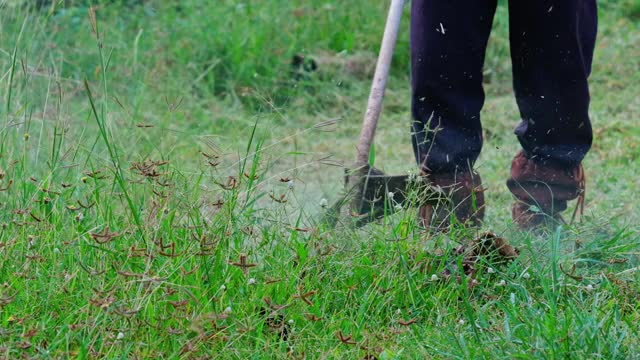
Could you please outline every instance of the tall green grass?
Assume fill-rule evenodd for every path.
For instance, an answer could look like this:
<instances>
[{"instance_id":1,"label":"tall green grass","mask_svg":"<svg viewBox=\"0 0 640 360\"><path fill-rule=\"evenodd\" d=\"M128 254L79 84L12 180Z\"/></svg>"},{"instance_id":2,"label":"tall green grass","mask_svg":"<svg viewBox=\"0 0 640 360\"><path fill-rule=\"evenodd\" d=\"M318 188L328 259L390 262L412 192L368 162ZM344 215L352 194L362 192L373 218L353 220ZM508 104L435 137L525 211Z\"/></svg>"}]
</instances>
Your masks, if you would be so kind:
<instances>
[{"instance_id":1,"label":"tall green grass","mask_svg":"<svg viewBox=\"0 0 640 360\"><path fill-rule=\"evenodd\" d=\"M449 234L429 235L417 227L413 208L357 231L326 229L316 223L323 197L333 200L341 185L342 168L325 165L335 160L349 160L369 87L368 77L347 72L337 64L293 82L289 64L292 54L322 55L341 59L356 54L375 53L383 24L386 2L288 1L144 2L95 2L96 23L92 24L88 2L74 0L64 7L33 9L3 2L0 14L0 140L0 355L5 358L398 358L633 358L638 351L638 302L640 298L635 166L640 135L632 120L640 116L637 97L640 32L629 11L636 3L603 1L600 36L592 86L596 143L585 164L589 178L587 214L581 223L535 234L513 230L508 213L511 199L503 184L516 143L510 134L516 112L510 92L505 10L501 3L487 60L486 145L478 166L489 189L489 219L483 230L495 230L522 250L519 259L505 265L481 258L474 287L468 279L445 281L441 270L454 269L462 260L453 249L478 234L455 227ZM375 151L375 164L403 171L413 166L408 141L408 47L405 20Z\"/></svg>"}]
</instances>

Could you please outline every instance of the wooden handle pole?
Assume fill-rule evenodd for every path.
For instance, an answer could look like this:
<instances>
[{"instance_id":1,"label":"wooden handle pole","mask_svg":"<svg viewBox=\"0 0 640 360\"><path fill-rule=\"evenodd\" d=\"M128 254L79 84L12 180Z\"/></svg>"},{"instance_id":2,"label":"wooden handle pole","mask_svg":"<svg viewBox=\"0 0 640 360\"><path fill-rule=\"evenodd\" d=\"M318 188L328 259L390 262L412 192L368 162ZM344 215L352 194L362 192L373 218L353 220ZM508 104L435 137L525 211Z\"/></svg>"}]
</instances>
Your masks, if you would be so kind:
<instances>
[{"instance_id":1,"label":"wooden handle pole","mask_svg":"<svg viewBox=\"0 0 640 360\"><path fill-rule=\"evenodd\" d=\"M374 138L378 120L381 110L392 58L398 33L404 2L404 0L392 0L389 10L377 63L362 127L357 148L356 166L361 166L366 165L368 161L370 149Z\"/></svg>"}]
</instances>

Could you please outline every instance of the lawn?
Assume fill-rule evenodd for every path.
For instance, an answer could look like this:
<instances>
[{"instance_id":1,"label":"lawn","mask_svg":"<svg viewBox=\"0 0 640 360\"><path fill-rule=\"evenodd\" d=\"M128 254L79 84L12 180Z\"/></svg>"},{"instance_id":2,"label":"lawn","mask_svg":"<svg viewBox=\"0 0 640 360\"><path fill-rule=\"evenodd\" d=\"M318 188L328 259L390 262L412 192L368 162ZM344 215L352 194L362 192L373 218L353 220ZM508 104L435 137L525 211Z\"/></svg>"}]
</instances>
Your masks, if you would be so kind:
<instances>
[{"instance_id":1,"label":"lawn","mask_svg":"<svg viewBox=\"0 0 640 360\"><path fill-rule=\"evenodd\" d=\"M485 64L484 149L477 165L487 189L487 220L480 230L454 227L448 234L429 234L416 225L416 208L409 208L360 229L329 228L318 221L325 210L322 205L337 200L342 189L344 167L352 161L389 1L285 0L254 1L140 0L59 2L0 0L0 357L5 358L329 358L380 359L443 358L637 358L640 353L640 211L635 199L640 183L640 4L639 0L600 0L599 32L591 84L591 113L596 139L584 163L587 179L586 214L577 222L535 233L515 230L510 217L511 196L506 187L510 161L519 146L512 130L519 118L511 87L506 4L501 0ZM416 171L410 144L408 10L407 5L375 146L375 166L396 174ZM478 262L476 279L443 280L442 269L455 269L462 259L453 249L489 230L520 249L519 258L505 264L485 257ZM291 66L295 55L304 56L302 68ZM307 72L312 58L319 68Z\"/></svg>"}]
</instances>

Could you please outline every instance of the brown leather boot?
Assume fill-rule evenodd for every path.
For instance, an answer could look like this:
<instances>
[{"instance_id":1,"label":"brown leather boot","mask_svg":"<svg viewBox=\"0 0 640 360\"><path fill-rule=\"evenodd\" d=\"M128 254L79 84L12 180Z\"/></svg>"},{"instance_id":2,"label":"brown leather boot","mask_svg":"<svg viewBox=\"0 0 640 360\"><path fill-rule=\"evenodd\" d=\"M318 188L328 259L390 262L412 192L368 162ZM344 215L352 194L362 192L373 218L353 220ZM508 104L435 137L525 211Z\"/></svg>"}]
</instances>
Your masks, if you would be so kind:
<instances>
[{"instance_id":1,"label":"brown leather boot","mask_svg":"<svg viewBox=\"0 0 640 360\"><path fill-rule=\"evenodd\" d=\"M464 225L478 226L484 218L484 192L479 174L474 171L459 171L454 173L444 173L440 174L428 173L423 172L422 174L426 179L428 184L443 192L443 200L434 205L423 205L419 210L419 218L421 226L433 228L439 231L443 231L450 225L453 215L456 221Z\"/></svg>"},{"instance_id":2,"label":"brown leather boot","mask_svg":"<svg viewBox=\"0 0 640 360\"><path fill-rule=\"evenodd\" d=\"M512 206L512 219L522 229L529 229L540 226L548 220L554 220L563 221L559 214L566 209L568 201L578 198L579 203L576 211L584 206L585 182L584 172L581 165L568 168L564 166L539 163L526 157L521 150L512 161L511 178L507 180L507 185L517 201Z\"/></svg>"}]
</instances>

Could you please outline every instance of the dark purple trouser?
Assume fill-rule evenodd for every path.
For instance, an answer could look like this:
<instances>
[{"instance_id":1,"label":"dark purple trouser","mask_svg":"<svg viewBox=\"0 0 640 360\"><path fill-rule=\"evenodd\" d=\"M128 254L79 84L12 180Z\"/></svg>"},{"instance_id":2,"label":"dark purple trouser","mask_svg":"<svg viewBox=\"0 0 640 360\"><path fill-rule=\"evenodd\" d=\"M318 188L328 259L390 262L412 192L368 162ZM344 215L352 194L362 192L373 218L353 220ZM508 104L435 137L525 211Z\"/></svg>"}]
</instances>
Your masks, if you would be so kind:
<instances>
[{"instance_id":1,"label":"dark purple trouser","mask_svg":"<svg viewBox=\"0 0 640 360\"><path fill-rule=\"evenodd\" d=\"M513 66L513 85L522 120L515 132L527 157L564 166L574 166L580 163L592 145L592 132L588 111L590 97L587 79L590 73L597 29L596 0L509 0L509 11L511 59ZM483 142L480 111L485 99L482 84L482 71L487 42L498 0L413 0L411 15L412 114L412 140L416 159L425 171L439 173L471 168L479 155Z\"/></svg>"}]
</instances>

